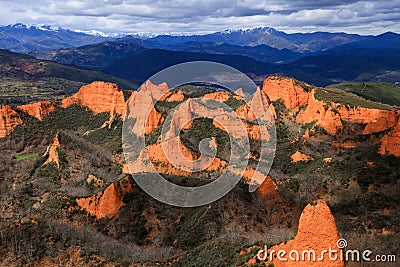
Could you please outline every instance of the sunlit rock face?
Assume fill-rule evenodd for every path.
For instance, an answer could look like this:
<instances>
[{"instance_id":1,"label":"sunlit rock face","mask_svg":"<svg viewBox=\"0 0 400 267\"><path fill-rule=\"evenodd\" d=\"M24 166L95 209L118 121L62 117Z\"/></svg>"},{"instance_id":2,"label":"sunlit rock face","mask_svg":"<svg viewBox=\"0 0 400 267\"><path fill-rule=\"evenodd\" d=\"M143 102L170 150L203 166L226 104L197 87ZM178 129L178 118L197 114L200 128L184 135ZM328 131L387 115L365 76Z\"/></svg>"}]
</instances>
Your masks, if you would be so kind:
<instances>
[{"instance_id":1,"label":"sunlit rock face","mask_svg":"<svg viewBox=\"0 0 400 267\"><path fill-rule=\"evenodd\" d=\"M338 250L337 243L340 237L334 218L326 202L321 200L318 200L311 203L306 206L302 213L299 221L298 232L294 239L270 248L268 252L275 251L275 255L280 250L287 251L285 257L288 261L279 260L277 257L272 260L273 265L277 267L298 267L317 266L338 267L345 266L342 258L336 252L337 259L333 261L329 258L329 254L325 252L325 256L321 258L322 253L324 250L328 251L329 249ZM315 251L316 259L314 262L312 255L310 259L306 255L302 261L302 251L311 251L309 250ZM292 251L298 251L300 260L296 261L290 259L289 254ZM292 258L296 260L296 255L292 253Z\"/></svg>"},{"instance_id":2,"label":"sunlit rock face","mask_svg":"<svg viewBox=\"0 0 400 267\"><path fill-rule=\"evenodd\" d=\"M41 121L45 117L50 113L55 111L57 106L57 103L53 101L39 101L34 103L18 106L16 107Z\"/></svg>"},{"instance_id":3,"label":"sunlit rock face","mask_svg":"<svg viewBox=\"0 0 400 267\"><path fill-rule=\"evenodd\" d=\"M120 208L124 205L123 198L125 194L132 191L132 186L131 182L128 177L121 180L110 185L103 191L101 191L94 195L89 197L75 199L79 207L99 219L100 218L108 217L109 218L113 217L118 214Z\"/></svg>"},{"instance_id":4,"label":"sunlit rock face","mask_svg":"<svg viewBox=\"0 0 400 267\"><path fill-rule=\"evenodd\" d=\"M322 127L328 134L334 136L338 134L343 127L343 122L355 123L364 125L361 134L370 134L390 131L382 137L379 154L391 154L399 157L399 151L398 126L400 119L400 111L395 108L388 110L375 109L360 107L351 107L333 102L329 103L315 99L315 89L307 91L297 83L294 79L281 77L271 76L264 81L263 87L262 91L273 101L281 100L287 109L294 114L297 122L303 124L315 122L315 125ZM352 143L340 144L340 147L347 148L354 148L358 144ZM306 135L306 140L310 140Z\"/></svg>"},{"instance_id":5,"label":"sunlit rock face","mask_svg":"<svg viewBox=\"0 0 400 267\"><path fill-rule=\"evenodd\" d=\"M0 138L4 137L11 133L16 126L22 124L22 121L18 114L15 110L13 110L11 106L6 105L2 105L1 107L0 105Z\"/></svg>"},{"instance_id":6,"label":"sunlit rock face","mask_svg":"<svg viewBox=\"0 0 400 267\"><path fill-rule=\"evenodd\" d=\"M123 92L121 88L117 85L112 83L104 82L94 82L90 84L85 86L84 86L75 94L62 100L62 106L65 108L73 104L76 104L84 106L96 113L108 112L113 115L114 114L118 114L122 115L125 111L125 104Z\"/></svg>"}]
</instances>

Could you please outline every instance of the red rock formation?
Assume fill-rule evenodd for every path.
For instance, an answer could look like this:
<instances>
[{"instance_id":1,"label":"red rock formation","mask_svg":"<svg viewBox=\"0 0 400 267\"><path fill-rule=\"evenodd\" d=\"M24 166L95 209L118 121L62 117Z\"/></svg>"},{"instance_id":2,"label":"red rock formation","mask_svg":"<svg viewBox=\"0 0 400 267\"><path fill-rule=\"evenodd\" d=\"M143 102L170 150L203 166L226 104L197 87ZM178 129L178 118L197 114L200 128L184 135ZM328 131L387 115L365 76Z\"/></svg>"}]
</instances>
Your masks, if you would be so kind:
<instances>
[{"instance_id":1,"label":"red rock formation","mask_svg":"<svg viewBox=\"0 0 400 267\"><path fill-rule=\"evenodd\" d=\"M134 93L129 99L127 103L127 112L126 116L128 119L132 118L136 119L135 125L132 131L139 136L143 133L148 134L155 130L155 129L165 121L162 115L155 110L151 88L157 88L155 87L146 88L148 89Z\"/></svg>"},{"instance_id":2,"label":"red rock formation","mask_svg":"<svg viewBox=\"0 0 400 267\"><path fill-rule=\"evenodd\" d=\"M39 120L41 121L46 116L50 113L55 111L57 106L56 102L50 101L40 101L34 103L23 105L17 106L17 108L27 113L31 116L35 117Z\"/></svg>"},{"instance_id":3,"label":"red rock formation","mask_svg":"<svg viewBox=\"0 0 400 267\"><path fill-rule=\"evenodd\" d=\"M161 173L167 174L184 175L190 175L191 172L185 170L202 169L209 171L222 171L227 166L226 162L216 157L212 158L204 157L200 158L198 154L189 149L181 142L179 137L175 137L167 140L162 143L157 143L146 148L150 159L152 162L157 163L156 169ZM166 152L169 153L167 158ZM172 163L174 163L174 167Z\"/></svg>"},{"instance_id":4,"label":"red rock formation","mask_svg":"<svg viewBox=\"0 0 400 267\"><path fill-rule=\"evenodd\" d=\"M382 110L357 107L351 107L335 103L328 104L323 101L318 101L314 96L315 91L306 92L294 79L273 76L268 78L264 81L263 90L273 102L281 98L287 108L294 112L302 105L307 105L305 109L300 111L295 119L301 123L307 123L314 122L326 130L331 135L336 135L338 130L343 127L342 120L366 125L362 134L369 134L377 132L381 132L391 128L399 121L400 113L398 109L388 110Z\"/></svg>"},{"instance_id":5,"label":"red rock formation","mask_svg":"<svg viewBox=\"0 0 400 267\"><path fill-rule=\"evenodd\" d=\"M193 119L193 110L195 109L193 106L194 102L190 99L188 99L188 100L180 105L174 112L172 119L171 119L169 131L166 134L166 139L171 138L173 138L177 136L181 129L186 129L190 127ZM196 107L199 105L195 105Z\"/></svg>"},{"instance_id":6,"label":"red rock formation","mask_svg":"<svg viewBox=\"0 0 400 267\"><path fill-rule=\"evenodd\" d=\"M302 153L298 151L296 152L295 153L291 155L292 162L307 161L314 159L309 155Z\"/></svg>"},{"instance_id":7,"label":"red rock formation","mask_svg":"<svg viewBox=\"0 0 400 267\"><path fill-rule=\"evenodd\" d=\"M153 99L164 100L172 93L169 90L167 83L165 82L158 85L153 84L150 80L147 80L141 87L139 92L145 92L153 98Z\"/></svg>"},{"instance_id":8,"label":"red rock formation","mask_svg":"<svg viewBox=\"0 0 400 267\"><path fill-rule=\"evenodd\" d=\"M0 138L4 137L11 133L16 126L22 124L22 121L17 112L12 109L11 106L5 105L1 105L0 108Z\"/></svg>"},{"instance_id":9,"label":"red rock formation","mask_svg":"<svg viewBox=\"0 0 400 267\"><path fill-rule=\"evenodd\" d=\"M311 93L305 91L294 79L275 76L271 76L264 81L262 91L267 94L267 95L271 101L275 101L281 99L287 108L292 110L297 108L302 105L307 104Z\"/></svg>"},{"instance_id":10,"label":"red rock formation","mask_svg":"<svg viewBox=\"0 0 400 267\"><path fill-rule=\"evenodd\" d=\"M316 100L313 94L315 91L311 91L312 95L310 96L309 101L307 106L304 110L300 111L296 118L297 121L304 124L305 123L316 122L316 125L320 126L326 130L330 135L336 135L338 129L342 129L342 124L340 114L334 111L334 109L326 104L325 102Z\"/></svg>"},{"instance_id":11,"label":"red rock formation","mask_svg":"<svg viewBox=\"0 0 400 267\"><path fill-rule=\"evenodd\" d=\"M207 94L206 94L201 98L206 99L213 99L218 101L223 102L227 101L231 96L232 95L227 92L223 92L224 91L220 92L215 92ZM238 99L241 99L236 96L234 96Z\"/></svg>"},{"instance_id":12,"label":"red rock formation","mask_svg":"<svg viewBox=\"0 0 400 267\"><path fill-rule=\"evenodd\" d=\"M81 198L76 199L77 204L81 209L85 210L99 219L100 218L108 217L111 218L118 214L120 208L124 205L123 198L125 194L132 191L132 185L128 177L123 179L110 185L103 191L99 192L91 197Z\"/></svg>"},{"instance_id":13,"label":"red rock formation","mask_svg":"<svg viewBox=\"0 0 400 267\"><path fill-rule=\"evenodd\" d=\"M122 89L115 84L106 82L94 82L81 88L78 93L75 94L62 100L62 107L66 108L67 107L73 104L81 105L87 107L91 110L96 113L109 112L112 117L116 114L124 115L125 110L125 106L124 95Z\"/></svg>"},{"instance_id":14,"label":"red rock formation","mask_svg":"<svg viewBox=\"0 0 400 267\"><path fill-rule=\"evenodd\" d=\"M366 124L363 133L366 134L370 134L376 132L381 132L390 128L394 126L399 119L400 115L400 111L396 109L388 110L383 110L373 109L358 107L350 107L341 105L337 105L335 107L343 120L349 121L362 124Z\"/></svg>"},{"instance_id":15,"label":"red rock formation","mask_svg":"<svg viewBox=\"0 0 400 267\"><path fill-rule=\"evenodd\" d=\"M267 121L267 122L271 121L276 118L276 113L274 108L265 92L264 92L258 87L254 93L251 100L248 103L241 106L235 112L242 118L249 121L253 121L258 119L262 121Z\"/></svg>"},{"instance_id":16,"label":"red rock formation","mask_svg":"<svg viewBox=\"0 0 400 267\"><path fill-rule=\"evenodd\" d=\"M288 261L282 261L277 257L271 260L275 267L307 267L309 266L340 267L344 266L344 261L341 260L340 253L336 253L338 260L333 261L329 258L329 254L325 253L322 260L318 261L322 254L322 251L331 249L340 251L337 246L337 241L340 237L335 222L334 218L328 206L325 201L318 200L306 206L301 215L299 223L298 232L294 239L278 245L271 247L268 252L268 257L273 249L276 257L278 251L281 250L287 251L284 257ZM307 250L311 250L315 251L317 260L313 262L313 258L311 255L311 262L308 258L308 254L305 254L305 260L302 262L302 253ZM288 254L293 250L297 251L299 254L299 261L292 261ZM292 254L292 258L296 258L296 254Z\"/></svg>"},{"instance_id":17,"label":"red rock formation","mask_svg":"<svg viewBox=\"0 0 400 267\"><path fill-rule=\"evenodd\" d=\"M242 88L239 88L235 90L234 93L239 96L243 98L246 98L247 95L246 94L243 90Z\"/></svg>"},{"instance_id":18,"label":"red rock formation","mask_svg":"<svg viewBox=\"0 0 400 267\"><path fill-rule=\"evenodd\" d=\"M308 128L305 130L305 132L303 136L303 142L306 143L310 142L310 132Z\"/></svg>"},{"instance_id":19,"label":"red rock formation","mask_svg":"<svg viewBox=\"0 0 400 267\"><path fill-rule=\"evenodd\" d=\"M59 161L58 150L60 146L60 143L58 137L58 133L57 133L52 144L48 149L48 155L49 155L47 160L46 161L43 165L50 164L48 163L54 162L57 166L59 169Z\"/></svg>"},{"instance_id":20,"label":"red rock formation","mask_svg":"<svg viewBox=\"0 0 400 267\"><path fill-rule=\"evenodd\" d=\"M381 141L381 145L379 151L379 153L383 155L387 154L391 154L397 157L400 157L400 120L399 120L396 125L389 133L385 134Z\"/></svg>"},{"instance_id":21,"label":"red rock formation","mask_svg":"<svg viewBox=\"0 0 400 267\"><path fill-rule=\"evenodd\" d=\"M263 182L260 186L255 192L256 196L259 198L266 198L270 200L270 199L274 199L278 197L278 194L276 190L276 186L274 182L272 180L270 176L267 176Z\"/></svg>"},{"instance_id":22,"label":"red rock formation","mask_svg":"<svg viewBox=\"0 0 400 267\"><path fill-rule=\"evenodd\" d=\"M173 93L166 98L166 101L169 102L178 102L183 101L185 97L182 91L180 90L178 91Z\"/></svg>"}]
</instances>

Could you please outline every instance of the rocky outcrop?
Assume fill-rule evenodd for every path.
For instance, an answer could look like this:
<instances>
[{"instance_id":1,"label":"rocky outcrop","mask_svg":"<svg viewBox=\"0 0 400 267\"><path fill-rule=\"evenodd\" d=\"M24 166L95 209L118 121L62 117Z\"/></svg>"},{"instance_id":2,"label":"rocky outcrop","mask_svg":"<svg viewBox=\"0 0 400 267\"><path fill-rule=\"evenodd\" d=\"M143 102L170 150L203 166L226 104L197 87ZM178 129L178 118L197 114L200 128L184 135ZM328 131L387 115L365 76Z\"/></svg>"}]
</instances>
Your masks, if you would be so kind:
<instances>
[{"instance_id":1,"label":"rocky outcrop","mask_svg":"<svg viewBox=\"0 0 400 267\"><path fill-rule=\"evenodd\" d=\"M298 232L294 239L278 245L271 247L268 252L275 251L275 255L280 250L286 251L285 257L288 261L283 261L276 257L272 259L272 262L275 267L304 267L309 266L340 267L344 266L344 262L341 258L339 253L335 253L338 259L334 261L329 258L329 254L325 252L323 259L318 261L322 254L322 251L337 250L341 251L337 246L337 242L340 237L334 218L328 206L325 201L319 200L307 205L302 213L299 221ZM309 261L308 254L305 254L304 260L301 260L304 251L311 251L315 251L316 259L314 262L312 254ZM296 258L296 254L292 253L292 259L289 257L289 253L293 250L299 252L299 261L292 260Z\"/></svg>"},{"instance_id":2,"label":"rocky outcrop","mask_svg":"<svg viewBox=\"0 0 400 267\"><path fill-rule=\"evenodd\" d=\"M260 186L259 186L255 192L256 196L261 199L266 198L269 200L277 198L279 196L276 190L276 186L270 176L267 176Z\"/></svg>"},{"instance_id":3,"label":"rocky outcrop","mask_svg":"<svg viewBox=\"0 0 400 267\"><path fill-rule=\"evenodd\" d=\"M206 99L213 99L218 101L223 102L227 101L231 96L232 95L227 92L222 91L216 92L206 94L201 98ZM241 98L237 96L233 96L237 99L241 99Z\"/></svg>"},{"instance_id":4,"label":"rocky outcrop","mask_svg":"<svg viewBox=\"0 0 400 267\"><path fill-rule=\"evenodd\" d=\"M278 99L282 100L286 107L291 110L295 109L302 105L307 104L310 96L312 92L306 92L294 79L276 76L270 76L265 80L263 84L262 91L268 96L271 101L277 101Z\"/></svg>"},{"instance_id":5,"label":"rocky outcrop","mask_svg":"<svg viewBox=\"0 0 400 267\"><path fill-rule=\"evenodd\" d=\"M169 129L165 136L166 139L173 138L177 136L181 129L187 129L191 126L193 118L193 115L195 107L193 107L194 102L190 99L180 105L174 112L172 119L171 117L170 125Z\"/></svg>"},{"instance_id":6,"label":"rocky outcrop","mask_svg":"<svg viewBox=\"0 0 400 267\"><path fill-rule=\"evenodd\" d=\"M185 97L182 91L180 90L177 91L168 96L166 99L167 102L179 102L183 101Z\"/></svg>"},{"instance_id":7,"label":"rocky outcrop","mask_svg":"<svg viewBox=\"0 0 400 267\"><path fill-rule=\"evenodd\" d=\"M227 165L226 162L216 157L212 158L204 156L202 157L188 148L180 141L180 137L178 136L146 147L148 158L143 151L135 161L128 163L129 171L140 173L141 172L149 172L153 167L158 173L181 176L186 176L191 175L193 170L204 170L208 172L223 171ZM165 155L167 151L168 155Z\"/></svg>"},{"instance_id":8,"label":"rocky outcrop","mask_svg":"<svg viewBox=\"0 0 400 267\"><path fill-rule=\"evenodd\" d=\"M245 98L247 97L247 95L243 90L242 88L239 88L235 90L234 93L240 97Z\"/></svg>"},{"instance_id":9,"label":"rocky outcrop","mask_svg":"<svg viewBox=\"0 0 400 267\"><path fill-rule=\"evenodd\" d=\"M276 113L274 108L265 92L264 92L258 87L254 94L249 102L239 107L236 112L241 118L249 121L253 121L258 120L266 122L270 122L276 118Z\"/></svg>"},{"instance_id":10,"label":"rocky outcrop","mask_svg":"<svg viewBox=\"0 0 400 267\"><path fill-rule=\"evenodd\" d=\"M13 107L6 105L1 105L0 108L0 138L2 138L6 136L11 133L16 126L22 124L23 121L21 119L16 111L11 108Z\"/></svg>"},{"instance_id":11,"label":"rocky outcrop","mask_svg":"<svg viewBox=\"0 0 400 267\"><path fill-rule=\"evenodd\" d=\"M337 131L342 128L342 123L341 118L339 113L335 111L332 107L327 105L324 101L319 101L313 96L314 91L312 91L312 95L309 97L309 101L307 107L303 110L300 111L296 117L297 121L303 124L306 123L315 122L319 126L323 128L331 135L336 135Z\"/></svg>"},{"instance_id":12,"label":"rocky outcrop","mask_svg":"<svg viewBox=\"0 0 400 267\"><path fill-rule=\"evenodd\" d=\"M50 164L48 163L54 162L57 166L59 169L59 160L58 149L60 148L60 144L58 136L58 133L57 133L53 141L52 145L49 146L47 151L46 154L48 154L48 158L43 165Z\"/></svg>"},{"instance_id":13,"label":"rocky outcrop","mask_svg":"<svg viewBox=\"0 0 400 267\"><path fill-rule=\"evenodd\" d=\"M136 119L135 124L132 130L133 133L137 135L148 134L155 130L159 126L164 122L164 118L160 113L155 110L154 105L153 93L150 88L156 88L155 91L159 87L153 86L148 86L146 90L142 90L133 94L129 99L127 103L127 108L126 119ZM157 91L154 93L157 94Z\"/></svg>"},{"instance_id":14,"label":"rocky outcrop","mask_svg":"<svg viewBox=\"0 0 400 267\"><path fill-rule=\"evenodd\" d=\"M109 112L112 117L116 114L124 115L125 110L125 106L124 95L122 89L118 85L111 83L105 82L101 82L97 81L83 87L75 94L62 100L62 107L66 108L67 107L73 104L76 104L84 106L96 113Z\"/></svg>"},{"instance_id":15,"label":"rocky outcrop","mask_svg":"<svg viewBox=\"0 0 400 267\"><path fill-rule=\"evenodd\" d=\"M17 106L17 108L34 117L41 121L50 113L55 111L57 106L56 102L50 101L40 101L34 103L23 105Z\"/></svg>"},{"instance_id":16,"label":"rocky outcrop","mask_svg":"<svg viewBox=\"0 0 400 267\"><path fill-rule=\"evenodd\" d=\"M337 111L340 115L341 119L352 122L366 125L363 131L363 134L369 134L377 132L381 132L386 130L394 126L399 119L400 115L400 111L396 109L388 110L371 109L367 108L359 107L351 107L335 104L334 104Z\"/></svg>"},{"instance_id":17,"label":"rocky outcrop","mask_svg":"<svg viewBox=\"0 0 400 267\"><path fill-rule=\"evenodd\" d=\"M352 107L336 103L328 103L315 99L315 88L307 92L303 87L313 88L308 85L300 86L300 84L293 79L273 76L268 78L264 81L263 90L273 102L281 98L286 108L296 115L296 121L302 124L314 122L316 126L322 127L328 134L334 136L340 133L344 126L345 122L362 126L363 130L359 131L358 134L368 134L379 133L390 130L390 132L384 135L381 141L381 146L379 150L380 154L387 154L398 155L398 130L396 126L400 120L400 110L394 108L391 110L384 110L359 107ZM351 140L344 142L332 142L332 146L343 148L355 148L358 144ZM304 135L304 142L309 142L309 132Z\"/></svg>"},{"instance_id":18,"label":"rocky outcrop","mask_svg":"<svg viewBox=\"0 0 400 267\"><path fill-rule=\"evenodd\" d=\"M343 127L342 121L347 121L351 123L364 124L365 126L362 134L370 134L384 131L394 126L400 119L400 112L398 109L386 110L382 110L359 107L352 107L341 105L336 103L326 104L325 102L316 100L313 94L309 100L307 107L299 112L296 118L297 121L303 123L316 122L316 125L323 127L330 135L335 135L339 129Z\"/></svg>"},{"instance_id":19,"label":"rocky outcrop","mask_svg":"<svg viewBox=\"0 0 400 267\"><path fill-rule=\"evenodd\" d=\"M308 161L314 159L311 156L298 151L296 152L290 156L292 161L293 162Z\"/></svg>"},{"instance_id":20,"label":"rocky outcrop","mask_svg":"<svg viewBox=\"0 0 400 267\"><path fill-rule=\"evenodd\" d=\"M383 136L379 150L379 153L383 155L390 154L395 156L400 157L400 120L399 120L394 128L388 133Z\"/></svg>"},{"instance_id":21,"label":"rocky outcrop","mask_svg":"<svg viewBox=\"0 0 400 267\"><path fill-rule=\"evenodd\" d=\"M132 192L132 185L130 179L127 177L123 179L108 186L105 190L98 193L92 196L84 198L75 199L79 207L97 218L102 218L106 217L111 218L118 214L119 211L124 204L123 198L127 192Z\"/></svg>"},{"instance_id":22,"label":"rocky outcrop","mask_svg":"<svg viewBox=\"0 0 400 267\"><path fill-rule=\"evenodd\" d=\"M303 143L307 143L310 142L310 130L307 128L305 131L304 135L303 136Z\"/></svg>"},{"instance_id":23,"label":"rocky outcrop","mask_svg":"<svg viewBox=\"0 0 400 267\"><path fill-rule=\"evenodd\" d=\"M139 92L143 92L146 93L152 97L152 99L165 100L171 93L166 82L164 82L158 85L153 84L150 80L147 80L140 88Z\"/></svg>"}]
</instances>

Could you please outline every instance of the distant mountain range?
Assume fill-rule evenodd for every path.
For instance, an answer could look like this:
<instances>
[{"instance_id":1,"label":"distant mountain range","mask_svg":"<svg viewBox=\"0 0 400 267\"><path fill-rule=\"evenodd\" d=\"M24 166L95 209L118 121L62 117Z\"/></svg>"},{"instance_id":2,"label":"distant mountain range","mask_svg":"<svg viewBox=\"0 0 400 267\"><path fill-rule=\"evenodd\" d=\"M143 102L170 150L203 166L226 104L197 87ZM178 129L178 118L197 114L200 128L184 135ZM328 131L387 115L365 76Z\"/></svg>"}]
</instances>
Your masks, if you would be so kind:
<instances>
[{"instance_id":1,"label":"distant mountain range","mask_svg":"<svg viewBox=\"0 0 400 267\"><path fill-rule=\"evenodd\" d=\"M151 48L171 49L173 47L187 47L186 43L221 43L239 46L251 46L266 45L279 50L288 49L300 53L321 51L342 45L367 39L372 36L361 36L356 34L338 33L319 32L311 33L296 33L290 34L267 27L261 27L257 28L244 30L229 30L203 35L175 36L177 35L160 35L156 36L146 35L131 35L139 40L145 46ZM122 36L119 34L108 34L98 31L77 31L56 27L46 26L30 26L19 23L17 24L0 27L0 48L18 52L23 52L37 50L44 50L75 47L107 41ZM184 48L178 48L174 50L181 50Z\"/></svg>"},{"instance_id":2,"label":"distant mountain range","mask_svg":"<svg viewBox=\"0 0 400 267\"><path fill-rule=\"evenodd\" d=\"M313 84L323 86L334 83L348 81L382 81L394 83L400 80L400 49L393 47L379 47L380 39L384 40L383 45L399 42L400 34L386 34L378 36L366 38L347 46L341 46L316 53L298 53L287 49L279 50L265 45L251 46L240 46L222 43L201 43L193 42L183 43L172 48L172 45L165 45L170 49L151 48L145 44L155 38L143 40L129 36L113 41L73 48L54 51L37 51L30 53L39 58L56 61L62 64L71 64L113 75L121 78L140 82L147 79L157 72L172 65L188 61L205 60L220 62L234 67L254 77L275 74L282 74L301 79ZM272 58L284 63L274 65Z\"/></svg>"},{"instance_id":3,"label":"distant mountain range","mask_svg":"<svg viewBox=\"0 0 400 267\"><path fill-rule=\"evenodd\" d=\"M16 52L26 52L36 50L46 50L75 47L90 44L99 43L108 40L108 38L98 35L93 35L62 28L43 25L45 26L30 26L19 23L17 24L0 27L0 48Z\"/></svg>"},{"instance_id":4,"label":"distant mountain range","mask_svg":"<svg viewBox=\"0 0 400 267\"><path fill-rule=\"evenodd\" d=\"M325 50L336 46L369 38L369 36L362 36L354 34L340 33L314 32L316 33L300 33L288 34L269 27L260 27L258 28L243 30L230 30L203 35L179 36L162 35L151 38L144 41L145 45L153 47L158 46L158 48L167 48L164 46L179 45L189 42L216 42L242 46L249 46L266 45L280 50L283 49L289 49L298 52L313 52Z\"/></svg>"},{"instance_id":5,"label":"distant mountain range","mask_svg":"<svg viewBox=\"0 0 400 267\"><path fill-rule=\"evenodd\" d=\"M160 70L175 64L195 60L205 60L214 61L230 65L250 75L255 78L273 74L283 74L321 86L339 82L354 81L378 81L394 83L400 81L400 34L389 32L376 36L363 36L354 34L321 32L288 34L268 27L264 27L245 30L230 30L203 35L177 36L170 35L148 36L128 35L120 38L116 38L94 31L90 34L46 26L29 26L17 24L0 28L0 48L27 53L41 59L55 61L62 64L73 65L101 72L128 80L142 82Z\"/></svg>"}]
</instances>

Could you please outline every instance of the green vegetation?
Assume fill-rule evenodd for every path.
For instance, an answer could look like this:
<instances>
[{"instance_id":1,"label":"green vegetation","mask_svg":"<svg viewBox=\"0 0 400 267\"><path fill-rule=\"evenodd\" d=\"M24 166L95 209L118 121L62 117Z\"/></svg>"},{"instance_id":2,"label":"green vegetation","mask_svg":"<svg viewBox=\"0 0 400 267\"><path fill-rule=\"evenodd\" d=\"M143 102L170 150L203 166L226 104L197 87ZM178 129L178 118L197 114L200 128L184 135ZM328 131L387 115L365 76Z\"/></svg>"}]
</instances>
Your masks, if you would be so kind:
<instances>
[{"instance_id":1,"label":"green vegetation","mask_svg":"<svg viewBox=\"0 0 400 267\"><path fill-rule=\"evenodd\" d=\"M233 266L245 266L248 261L257 254L259 248L255 247L249 253L245 253L241 255L240 252L243 248L241 245L236 246L228 244L222 240L214 240L205 242L199 246L187 253L175 263L171 266L194 266L192 267L201 266L224 266L228 267ZM250 266L266 266L263 264L258 262Z\"/></svg>"},{"instance_id":2,"label":"green vegetation","mask_svg":"<svg viewBox=\"0 0 400 267\"><path fill-rule=\"evenodd\" d=\"M186 84L184 85L179 86L175 88L174 87L174 91L181 90L185 96L185 97L192 98L197 98L202 96L206 94L212 93L218 90L217 89L215 86L211 85L198 85Z\"/></svg>"},{"instance_id":3,"label":"green vegetation","mask_svg":"<svg viewBox=\"0 0 400 267\"><path fill-rule=\"evenodd\" d=\"M235 110L241 106L246 103L245 101L236 99L236 98L232 96L226 101L225 102L226 106L227 105L234 110Z\"/></svg>"},{"instance_id":4,"label":"green vegetation","mask_svg":"<svg viewBox=\"0 0 400 267\"><path fill-rule=\"evenodd\" d=\"M223 159L229 160L230 156L230 139L228 133L218 128L213 125L213 120L208 118L195 118L190 128L182 131L180 135L183 144L195 152L200 153L199 148L199 144L202 139L215 137L218 147L217 156Z\"/></svg>"},{"instance_id":5,"label":"green vegetation","mask_svg":"<svg viewBox=\"0 0 400 267\"><path fill-rule=\"evenodd\" d=\"M34 57L19 54L0 49L0 104L21 104L28 103L40 100L61 100L64 95L70 95L78 91L81 86L96 81L104 81L118 83L123 89L134 89L138 86L132 82L94 71L63 65L49 61L35 59Z\"/></svg>"},{"instance_id":6,"label":"green vegetation","mask_svg":"<svg viewBox=\"0 0 400 267\"><path fill-rule=\"evenodd\" d=\"M163 125L161 125L159 126L149 134L145 136L146 146L147 146L155 144L160 136L162 132Z\"/></svg>"},{"instance_id":7,"label":"green vegetation","mask_svg":"<svg viewBox=\"0 0 400 267\"><path fill-rule=\"evenodd\" d=\"M170 112L172 110L179 105L183 101L176 101L172 102L164 101L158 101L155 105L155 109L162 114L164 118L166 118Z\"/></svg>"},{"instance_id":8,"label":"green vegetation","mask_svg":"<svg viewBox=\"0 0 400 267\"><path fill-rule=\"evenodd\" d=\"M355 94L350 92L346 92L340 89L327 87L328 88L317 88L315 94L316 99L324 101L328 103L334 102L345 105L348 105L352 107L357 107L357 106L366 108L381 109L391 109L391 106L384 104L379 103L366 99Z\"/></svg>"},{"instance_id":9,"label":"green vegetation","mask_svg":"<svg viewBox=\"0 0 400 267\"><path fill-rule=\"evenodd\" d=\"M207 231L212 231L216 233L218 232L221 226L221 215L215 205L206 206L195 208L186 209L184 213L177 224L170 228L165 239L166 245L172 245L175 241L176 247L187 248L193 248L198 246L208 239L213 235L207 233Z\"/></svg>"},{"instance_id":10,"label":"green vegetation","mask_svg":"<svg viewBox=\"0 0 400 267\"><path fill-rule=\"evenodd\" d=\"M15 159L19 161L22 160L36 159L39 155L38 153L33 153L35 154L23 155L17 155L16 154Z\"/></svg>"},{"instance_id":11,"label":"green vegetation","mask_svg":"<svg viewBox=\"0 0 400 267\"><path fill-rule=\"evenodd\" d=\"M380 82L355 82L353 83L343 83L330 85L326 88L332 89L330 88L336 88L348 92L355 94L369 100L376 102L380 102L388 105L400 107L400 86L398 85Z\"/></svg>"},{"instance_id":12,"label":"green vegetation","mask_svg":"<svg viewBox=\"0 0 400 267\"><path fill-rule=\"evenodd\" d=\"M297 80L296 79L295 83L303 88L306 92L309 92L315 87L304 82Z\"/></svg>"},{"instance_id":13,"label":"green vegetation","mask_svg":"<svg viewBox=\"0 0 400 267\"><path fill-rule=\"evenodd\" d=\"M41 142L39 136L50 136L54 137L56 133L65 130L78 132L82 136L86 131L96 129L101 127L103 123L109 119L109 114L105 113L96 114L84 107L76 105L72 105L67 108L58 108L56 111L51 113L41 121L38 120L22 112L19 112L24 122L22 125L18 125L9 136L10 139L18 140L23 138L32 145L37 145Z\"/></svg>"},{"instance_id":14,"label":"green vegetation","mask_svg":"<svg viewBox=\"0 0 400 267\"><path fill-rule=\"evenodd\" d=\"M122 152L122 125L123 123L119 115L111 122L110 126L103 127L99 129L94 130L88 133L85 137L86 139L95 144L97 144L111 151L118 152Z\"/></svg>"}]
</instances>

